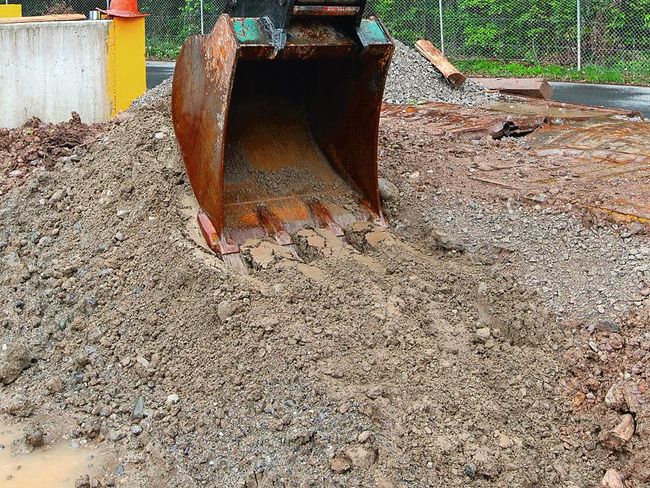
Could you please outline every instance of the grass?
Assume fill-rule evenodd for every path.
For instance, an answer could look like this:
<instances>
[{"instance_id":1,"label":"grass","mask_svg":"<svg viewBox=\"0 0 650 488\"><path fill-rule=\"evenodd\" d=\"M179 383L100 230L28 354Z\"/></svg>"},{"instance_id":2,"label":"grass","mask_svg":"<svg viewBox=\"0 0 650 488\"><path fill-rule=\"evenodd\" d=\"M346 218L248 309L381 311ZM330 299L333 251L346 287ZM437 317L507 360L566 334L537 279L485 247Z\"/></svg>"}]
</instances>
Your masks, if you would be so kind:
<instances>
[{"instance_id":1,"label":"grass","mask_svg":"<svg viewBox=\"0 0 650 488\"><path fill-rule=\"evenodd\" d=\"M583 67L582 71L573 68L556 65L530 65L514 62L503 62L492 60L469 60L453 59L452 63L462 72L471 76L512 77L542 77L550 80L561 81L570 81L594 83L650 85L650 60L622 63L618 66L607 67L587 65Z\"/></svg>"},{"instance_id":2,"label":"grass","mask_svg":"<svg viewBox=\"0 0 650 488\"><path fill-rule=\"evenodd\" d=\"M174 60L178 55L182 42L172 40L156 38L146 38L146 58L152 60Z\"/></svg>"}]
</instances>

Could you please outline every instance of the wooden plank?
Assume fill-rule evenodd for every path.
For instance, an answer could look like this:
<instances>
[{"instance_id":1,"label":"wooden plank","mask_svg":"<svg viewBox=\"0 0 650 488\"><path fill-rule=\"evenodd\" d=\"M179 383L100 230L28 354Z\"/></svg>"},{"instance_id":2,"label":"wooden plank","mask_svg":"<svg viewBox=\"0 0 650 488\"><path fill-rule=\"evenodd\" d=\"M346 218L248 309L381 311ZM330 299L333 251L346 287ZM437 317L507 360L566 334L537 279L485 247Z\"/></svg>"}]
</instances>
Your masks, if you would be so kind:
<instances>
[{"instance_id":1,"label":"wooden plank","mask_svg":"<svg viewBox=\"0 0 650 488\"><path fill-rule=\"evenodd\" d=\"M437 70L451 83L455 86L459 87L465 82L466 78L454 65L450 63L446 57L428 40L423 39L417 41L415 45L417 49L426 59L430 61Z\"/></svg>"},{"instance_id":2,"label":"wooden plank","mask_svg":"<svg viewBox=\"0 0 650 488\"><path fill-rule=\"evenodd\" d=\"M77 21L86 19L85 15L81 14L58 14L54 15L49 15L26 17L18 17L0 18L0 24L30 23L35 22L43 22L66 21Z\"/></svg>"},{"instance_id":3,"label":"wooden plank","mask_svg":"<svg viewBox=\"0 0 650 488\"><path fill-rule=\"evenodd\" d=\"M472 81L488 89L510 94L520 95L539 99L552 100L553 89L545 79L524 78L471 78Z\"/></svg>"}]
</instances>

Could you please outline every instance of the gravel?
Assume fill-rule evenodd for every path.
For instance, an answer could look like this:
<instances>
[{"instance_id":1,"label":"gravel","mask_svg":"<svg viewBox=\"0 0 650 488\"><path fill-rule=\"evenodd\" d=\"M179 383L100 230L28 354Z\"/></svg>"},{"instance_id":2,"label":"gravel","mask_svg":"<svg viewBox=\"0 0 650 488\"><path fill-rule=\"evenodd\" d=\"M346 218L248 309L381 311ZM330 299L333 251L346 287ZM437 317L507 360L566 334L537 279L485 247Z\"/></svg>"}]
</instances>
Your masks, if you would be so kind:
<instances>
[{"instance_id":1,"label":"gravel","mask_svg":"<svg viewBox=\"0 0 650 488\"><path fill-rule=\"evenodd\" d=\"M396 40L395 44L396 48L391 65L384 94L385 100L390 103L414 103L426 101L432 101L454 103L463 105L472 106L483 103L496 96L487 93L483 89L468 79L461 88L456 88L449 84L435 68L415 50Z\"/></svg>"}]
</instances>

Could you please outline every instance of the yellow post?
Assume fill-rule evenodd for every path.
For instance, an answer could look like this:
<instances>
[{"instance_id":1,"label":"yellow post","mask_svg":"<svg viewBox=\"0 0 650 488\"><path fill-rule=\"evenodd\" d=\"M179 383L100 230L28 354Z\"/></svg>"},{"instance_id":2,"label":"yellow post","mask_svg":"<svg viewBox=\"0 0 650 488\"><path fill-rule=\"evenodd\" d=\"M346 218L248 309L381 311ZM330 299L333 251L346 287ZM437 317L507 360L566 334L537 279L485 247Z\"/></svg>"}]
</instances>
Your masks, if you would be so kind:
<instances>
[{"instance_id":1,"label":"yellow post","mask_svg":"<svg viewBox=\"0 0 650 488\"><path fill-rule=\"evenodd\" d=\"M4 18L21 17L22 15L22 4L2 4L0 7L0 18Z\"/></svg>"},{"instance_id":2,"label":"yellow post","mask_svg":"<svg viewBox=\"0 0 650 488\"><path fill-rule=\"evenodd\" d=\"M145 31L145 21L143 17L138 18L112 17L109 32L108 58L109 66L109 82L110 98L112 102L112 116L127 109L133 101L144 93L146 89Z\"/></svg>"}]
</instances>

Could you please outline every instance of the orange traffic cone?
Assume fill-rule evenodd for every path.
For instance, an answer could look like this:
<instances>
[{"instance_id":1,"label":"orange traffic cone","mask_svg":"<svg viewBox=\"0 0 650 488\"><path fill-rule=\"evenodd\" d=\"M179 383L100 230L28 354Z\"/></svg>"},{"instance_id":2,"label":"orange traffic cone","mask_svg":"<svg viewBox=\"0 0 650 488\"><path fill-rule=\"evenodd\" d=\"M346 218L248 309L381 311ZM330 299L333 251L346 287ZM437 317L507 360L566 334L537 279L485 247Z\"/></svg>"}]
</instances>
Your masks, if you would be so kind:
<instances>
[{"instance_id":1,"label":"orange traffic cone","mask_svg":"<svg viewBox=\"0 0 650 488\"><path fill-rule=\"evenodd\" d=\"M137 0L111 0L109 9L105 10L98 9L102 12L112 17L133 18L141 18L149 15L138 11Z\"/></svg>"}]
</instances>

